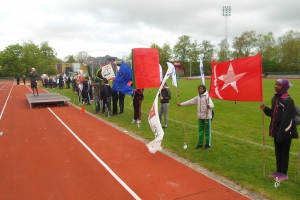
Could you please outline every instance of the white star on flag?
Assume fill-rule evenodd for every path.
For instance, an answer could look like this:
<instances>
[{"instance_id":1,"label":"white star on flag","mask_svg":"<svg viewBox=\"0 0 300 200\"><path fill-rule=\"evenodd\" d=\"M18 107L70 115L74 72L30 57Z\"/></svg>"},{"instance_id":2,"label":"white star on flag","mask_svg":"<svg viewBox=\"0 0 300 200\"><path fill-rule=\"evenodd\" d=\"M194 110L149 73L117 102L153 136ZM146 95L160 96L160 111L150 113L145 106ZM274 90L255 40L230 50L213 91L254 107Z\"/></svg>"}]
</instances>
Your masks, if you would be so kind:
<instances>
[{"instance_id":1,"label":"white star on flag","mask_svg":"<svg viewBox=\"0 0 300 200\"><path fill-rule=\"evenodd\" d=\"M222 75L218 77L218 79L223 81L225 82L221 90L225 89L227 86L231 85L236 91L238 94L238 89L236 84L236 80L237 81L243 76L247 73L248 72L246 72L239 74L235 74L231 63L230 64L230 65L228 69L227 74Z\"/></svg>"}]
</instances>

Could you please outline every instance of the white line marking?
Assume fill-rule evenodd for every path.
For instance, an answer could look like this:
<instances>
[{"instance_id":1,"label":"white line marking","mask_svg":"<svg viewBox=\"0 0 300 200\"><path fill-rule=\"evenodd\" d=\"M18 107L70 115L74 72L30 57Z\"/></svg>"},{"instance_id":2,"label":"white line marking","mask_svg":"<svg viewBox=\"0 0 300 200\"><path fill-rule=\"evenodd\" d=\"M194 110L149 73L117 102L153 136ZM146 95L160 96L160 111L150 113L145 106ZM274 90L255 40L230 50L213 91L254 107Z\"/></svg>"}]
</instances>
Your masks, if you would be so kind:
<instances>
[{"instance_id":1,"label":"white line marking","mask_svg":"<svg viewBox=\"0 0 300 200\"><path fill-rule=\"evenodd\" d=\"M213 133L224 136L225 137L226 137L237 140L251 144L256 146L263 147L263 145L259 143L255 142L240 138L234 137L236 136L230 136L232 135L222 133L217 131L212 130ZM198 128L198 126L190 124L184 122L185 125L195 128ZM177 123L182 123L181 121L173 120L175 119L168 118L169 121L173 121ZM274 150L274 147L266 145L265 144L265 148L269 149ZM296 155L297 157L298 153L292 152L291 152L289 153L292 155ZM133 109L130 107L125 107L125 108L129 109ZM150 113L143 112L141 113L148 114Z\"/></svg>"},{"instance_id":2,"label":"white line marking","mask_svg":"<svg viewBox=\"0 0 300 200\"><path fill-rule=\"evenodd\" d=\"M12 86L10 91L8 95L2 110L0 116L0 121L2 118L2 116L6 107L7 103L13 88L13 86Z\"/></svg>"},{"instance_id":3,"label":"white line marking","mask_svg":"<svg viewBox=\"0 0 300 200\"><path fill-rule=\"evenodd\" d=\"M70 132L87 150L91 153L94 157L109 173L125 188L135 199L140 200L141 198L136 195L135 192L134 192L119 178L107 165L84 143L72 130L59 118L49 107L47 107L50 111Z\"/></svg>"}]
</instances>

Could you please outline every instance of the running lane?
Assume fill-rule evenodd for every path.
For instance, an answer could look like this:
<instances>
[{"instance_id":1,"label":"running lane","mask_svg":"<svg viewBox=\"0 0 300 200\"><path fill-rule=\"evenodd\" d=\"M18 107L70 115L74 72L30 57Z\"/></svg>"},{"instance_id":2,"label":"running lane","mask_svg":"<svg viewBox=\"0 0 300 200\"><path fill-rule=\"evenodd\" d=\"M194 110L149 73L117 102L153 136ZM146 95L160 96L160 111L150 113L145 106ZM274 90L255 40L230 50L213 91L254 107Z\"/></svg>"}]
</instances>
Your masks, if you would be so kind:
<instances>
[{"instance_id":1,"label":"running lane","mask_svg":"<svg viewBox=\"0 0 300 200\"><path fill-rule=\"evenodd\" d=\"M4 133L0 138L0 178L0 186L1 190L0 199L133 199L138 197L144 199L248 199L248 198L215 181L179 162L159 152L153 154L149 153L147 147L141 142L88 114L81 114L80 110L72 106L29 109L25 96L30 91L20 87L14 88L8 106L9 112L5 112L0 124L4 129ZM127 190L103 167L103 163L119 177L137 196L135 197Z\"/></svg>"},{"instance_id":2,"label":"running lane","mask_svg":"<svg viewBox=\"0 0 300 200\"><path fill-rule=\"evenodd\" d=\"M30 110L26 99L25 94L30 92L26 86L14 86L5 111L3 117L0 121L0 126L3 134L0 138L0 199L10 200L13 199L114 199L134 199L107 171L68 131L54 116L47 108L34 108ZM69 109L69 107L59 107L62 109Z\"/></svg>"}]
</instances>

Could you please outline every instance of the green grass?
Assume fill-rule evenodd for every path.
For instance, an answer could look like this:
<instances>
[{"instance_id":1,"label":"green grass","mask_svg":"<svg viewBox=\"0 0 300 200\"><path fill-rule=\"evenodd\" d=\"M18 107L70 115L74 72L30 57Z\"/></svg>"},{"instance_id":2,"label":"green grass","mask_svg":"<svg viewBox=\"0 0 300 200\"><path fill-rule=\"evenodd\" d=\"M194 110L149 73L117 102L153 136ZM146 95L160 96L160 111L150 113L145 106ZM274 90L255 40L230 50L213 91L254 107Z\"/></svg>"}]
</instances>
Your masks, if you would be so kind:
<instances>
[{"instance_id":1,"label":"green grass","mask_svg":"<svg viewBox=\"0 0 300 200\"><path fill-rule=\"evenodd\" d=\"M196 106L181 107L177 107L177 99L175 93L175 88L171 85L172 98L170 102L169 113L169 121L162 144L163 148L177 154L182 157L230 180L241 186L264 196L270 199L299 199L300 193L300 179L295 183L296 170L298 162L298 156L300 147L299 140L293 140L292 142L289 166L289 179L283 182L280 187L274 189L274 181L263 175L263 158L265 155L266 167L266 175L275 171L275 158L273 144L273 139L268 136L268 129L270 118L264 115L259 107L262 102L240 102L224 101L213 98L215 115L212 124L212 147L209 151L195 150L194 148L198 140ZM142 123L139 129L136 124L130 124L133 117L133 110L130 96L126 96L125 101L125 113L117 116L108 118L103 116L99 116L137 135L149 140L153 140L154 136L147 121L148 115L158 89L151 89L150 94L147 88L144 92L145 99L142 104ZM178 101L182 102L196 96L198 85L202 82L199 80L188 80L178 79L179 93ZM269 106L274 93L274 86L275 80L267 79L263 79L263 93L264 103ZM290 88L289 92L297 105L300 105L300 80L290 79L294 86ZM79 105L76 94L70 90L47 89L48 91L60 93L70 98L75 105ZM85 109L90 112L94 112L94 103L90 106L85 106ZM265 136L265 148L262 147L263 133ZM187 142L188 146L186 150L183 149L184 142ZM209 80L206 83L209 89Z\"/></svg>"}]
</instances>

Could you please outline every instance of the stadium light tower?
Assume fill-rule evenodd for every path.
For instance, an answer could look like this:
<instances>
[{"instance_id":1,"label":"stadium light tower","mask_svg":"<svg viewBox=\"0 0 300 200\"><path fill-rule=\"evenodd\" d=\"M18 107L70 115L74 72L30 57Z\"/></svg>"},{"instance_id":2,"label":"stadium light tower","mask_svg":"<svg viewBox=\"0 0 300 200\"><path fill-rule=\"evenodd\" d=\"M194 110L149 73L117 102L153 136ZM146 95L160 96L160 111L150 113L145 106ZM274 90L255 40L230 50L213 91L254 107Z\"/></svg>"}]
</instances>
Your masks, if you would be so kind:
<instances>
[{"instance_id":1,"label":"stadium light tower","mask_svg":"<svg viewBox=\"0 0 300 200\"><path fill-rule=\"evenodd\" d=\"M227 21L229 16L231 16L231 6L223 6L223 15L225 18L225 40L227 44ZM226 61L226 51L224 51L224 58Z\"/></svg>"}]
</instances>

